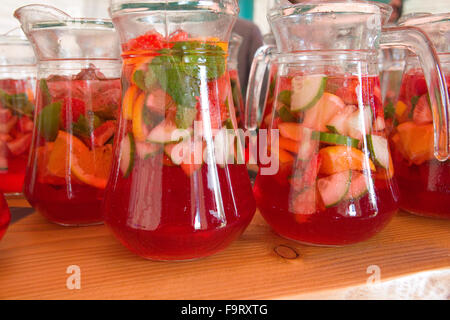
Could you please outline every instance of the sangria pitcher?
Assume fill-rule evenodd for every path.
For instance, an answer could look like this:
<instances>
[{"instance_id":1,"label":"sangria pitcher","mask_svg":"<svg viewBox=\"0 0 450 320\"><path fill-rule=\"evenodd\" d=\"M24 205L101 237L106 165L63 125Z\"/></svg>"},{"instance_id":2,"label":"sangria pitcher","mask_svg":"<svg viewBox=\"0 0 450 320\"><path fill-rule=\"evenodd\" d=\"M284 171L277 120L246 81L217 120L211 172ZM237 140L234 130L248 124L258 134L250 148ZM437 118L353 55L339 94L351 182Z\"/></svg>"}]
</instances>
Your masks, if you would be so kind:
<instances>
[{"instance_id":1,"label":"sangria pitcher","mask_svg":"<svg viewBox=\"0 0 450 320\"><path fill-rule=\"evenodd\" d=\"M19 27L5 34L0 36L0 191L10 196L19 194L22 192L29 151L32 139L33 123L33 116L35 101L34 95L36 79L36 64L33 50L30 44L21 32Z\"/></svg>"},{"instance_id":2,"label":"sangria pitcher","mask_svg":"<svg viewBox=\"0 0 450 320\"><path fill-rule=\"evenodd\" d=\"M236 33L232 33L229 44L228 65L229 75L230 77L233 102L236 112L236 120L240 128L243 128L243 124L244 110L245 108L242 93L239 75L238 68L238 60L239 52L243 39L243 38Z\"/></svg>"},{"instance_id":3,"label":"sangria pitcher","mask_svg":"<svg viewBox=\"0 0 450 320\"><path fill-rule=\"evenodd\" d=\"M63 225L87 225L103 222L100 208L107 182L112 161L112 145L116 124L116 118L119 111L121 94L119 77L121 65L119 43L111 21L88 19L76 19L55 8L42 5L30 5L17 9L14 16L21 22L23 30L33 46L38 65L35 122L31 154L26 175L24 192L30 204L50 221Z\"/></svg>"},{"instance_id":4,"label":"sangria pitcher","mask_svg":"<svg viewBox=\"0 0 450 320\"><path fill-rule=\"evenodd\" d=\"M436 157L434 147L435 141L439 142L439 136L434 133L438 130L442 130L439 123L446 122L447 113L433 112L434 107L432 100L439 92L429 90L426 84L426 73L421 69L417 55L410 53L406 59L406 69L404 74L398 102L393 117L394 128L390 137L393 150L393 159L397 174L397 180L401 191L400 202L401 208L409 212L424 216L450 219L450 161L444 157ZM450 14L431 15L422 13L410 16L402 21L399 25L417 27L423 30L430 38L436 48L440 61L440 67L445 75L447 89L443 88L446 93L450 87Z\"/></svg>"},{"instance_id":5,"label":"sangria pitcher","mask_svg":"<svg viewBox=\"0 0 450 320\"><path fill-rule=\"evenodd\" d=\"M279 163L278 171L267 170L267 165L260 164L260 170L255 182L254 193L261 214L277 233L284 237L305 243L319 245L344 245L366 240L380 231L398 210L398 192L394 179L394 168L389 150L379 77L378 60L380 44L385 47L406 45L419 50L433 92L439 93L439 76L435 56L424 40L422 32L405 28L396 28L382 32L382 26L391 13L391 7L364 1L336 1L326 2L304 2L295 5L280 3L268 15L276 40L278 53L269 48L255 58L250 85L254 90L249 92L248 100L247 127L255 127L256 112L261 91L261 76L255 76L267 67L264 61L268 60L277 66L273 94L273 102L265 113L265 118L262 125L270 131L267 148ZM434 98L436 109L443 106L444 96L437 94ZM440 144L442 155L446 155L448 150ZM265 142L260 138L260 149Z\"/></svg>"},{"instance_id":6,"label":"sangria pitcher","mask_svg":"<svg viewBox=\"0 0 450 320\"><path fill-rule=\"evenodd\" d=\"M123 96L111 177L108 186L103 208L106 223L121 242L133 252L147 259L160 260L183 260L204 257L223 249L241 234L250 222L256 209L245 161L235 163L233 153L240 144L232 133L238 128L236 118L227 64L228 40L239 9L235 1L143 1L139 2L112 0L111 12L114 23L121 36L123 64L122 78ZM230 148L222 150L228 140Z\"/></svg>"}]
</instances>

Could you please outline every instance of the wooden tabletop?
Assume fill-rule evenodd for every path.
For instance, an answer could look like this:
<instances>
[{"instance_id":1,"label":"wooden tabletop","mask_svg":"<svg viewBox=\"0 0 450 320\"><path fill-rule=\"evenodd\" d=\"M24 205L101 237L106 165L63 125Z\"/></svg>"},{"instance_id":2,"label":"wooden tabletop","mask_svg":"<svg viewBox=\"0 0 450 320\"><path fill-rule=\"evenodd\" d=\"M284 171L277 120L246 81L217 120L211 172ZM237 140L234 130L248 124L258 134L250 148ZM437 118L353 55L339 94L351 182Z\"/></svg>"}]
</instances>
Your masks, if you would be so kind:
<instances>
[{"instance_id":1,"label":"wooden tabletop","mask_svg":"<svg viewBox=\"0 0 450 320\"><path fill-rule=\"evenodd\" d=\"M258 214L245 233L226 250L209 258L188 262L152 262L137 257L122 246L104 226L73 228L61 227L48 222L38 214L33 214L11 225L0 245L0 299L245 299L320 299L324 298L377 299L391 298L406 299L427 298L450 299L450 221L426 219L400 212L384 231L372 239L361 244L337 248L309 247L281 238L273 232ZM67 289L75 283L67 272L69 266L78 266L80 273L80 289ZM10 206L28 206L23 200L12 200Z\"/></svg>"}]
</instances>

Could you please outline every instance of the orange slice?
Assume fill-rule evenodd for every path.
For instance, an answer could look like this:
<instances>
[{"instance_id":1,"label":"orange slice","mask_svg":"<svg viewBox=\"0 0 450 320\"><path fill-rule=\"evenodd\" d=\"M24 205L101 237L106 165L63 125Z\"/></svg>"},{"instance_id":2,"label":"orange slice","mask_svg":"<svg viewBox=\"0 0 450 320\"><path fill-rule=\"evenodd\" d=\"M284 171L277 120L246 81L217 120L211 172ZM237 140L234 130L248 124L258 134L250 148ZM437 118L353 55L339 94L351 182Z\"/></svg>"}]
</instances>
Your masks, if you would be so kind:
<instances>
[{"instance_id":1,"label":"orange slice","mask_svg":"<svg viewBox=\"0 0 450 320\"><path fill-rule=\"evenodd\" d=\"M134 85L131 85L127 90L124 96L123 101L122 107L123 115L124 119L128 120L132 120L133 114L133 105L136 98L138 94L138 87Z\"/></svg>"},{"instance_id":2,"label":"orange slice","mask_svg":"<svg viewBox=\"0 0 450 320\"><path fill-rule=\"evenodd\" d=\"M327 147L320 150L320 154L322 162L320 169L320 174L332 175L343 171L354 170L363 171L366 167L366 163L368 163L371 171L376 171L375 165L373 163L363 152L357 149L347 146L333 146L331 147Z\"/></svg>"},{"instance_id":3,"label":"orange slice","mask_svg":"<svg viewBox=\"0 0 450 320\"><path fill-rule=\"evenodd\" d=\"M399 143L397 144L401 145L401 149L404 153L409 161L417 165L419 165L434 158L434 131L433 124L419 125L412 122L404 122L397 127Z\"/></svg>"},{"instance_id":4,"label":"orange slice","mask_svg":"<svg viewBox=\"0 0 450 320\"><path fill-rule=\"evenodd\" d=\"M147 136L146 128L143 119L143 110L145 103L145 93L141 93L137 98L133 106L133 117L132 124L133 134L136 141L145 141L145 140Z\"/></svg>"}]
</instances>

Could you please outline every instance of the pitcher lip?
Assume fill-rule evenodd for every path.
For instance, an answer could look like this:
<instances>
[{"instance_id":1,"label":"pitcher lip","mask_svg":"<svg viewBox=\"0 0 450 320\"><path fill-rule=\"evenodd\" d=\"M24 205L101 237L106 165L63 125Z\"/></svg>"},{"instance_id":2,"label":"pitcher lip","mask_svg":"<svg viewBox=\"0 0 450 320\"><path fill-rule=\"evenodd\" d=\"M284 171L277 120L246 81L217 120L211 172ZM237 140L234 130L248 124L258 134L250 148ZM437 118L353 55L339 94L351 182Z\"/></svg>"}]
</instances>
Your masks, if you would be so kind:
<instances>
[{"instance_id":1,"label":"pitcher lip","mask_svg":"<svg viewBox=\"0 0 450 320\"><path fill-rule=\"evenodd\" d=\"M426 13L422 12L424 13L417 13L405 18L401 21L399 23L400 26L417 26L439 22L442 22L446 20L450 22L450 12L446 13L433 14L431 13Z\"/></svg>"},{"instance_id":2,"label":"pitcher lip","mask_svg":"<svg viewBox=\"0 0 450 320\"><path fill-rule=\"evenodd\" d=\"M65 20L57 20L41 21L31 24L32 29L40 29L62 27L80 28L79 29L85 28L89 28L90 26L108 29L115 29L111 19L89 18L72 18Z\"/></svg>"},{"instance_id":3,"label":"pitcher lip","mask_svg":"<svg viewBox=\"0 0 450 320\"><path fill-rule=\"evenodd\" d=\"M374 13L372 14L380 13L383 18L382 21L383 26L386 22L387 23L393 11L392 7L388 4L377 2L361 0L354 0L350 2L347 0L334 0L325 2L316 0L309 0L309 1L293 4L283 4L276 6L269 11L267 16L270 18L284 15L285 11L288 11L293 8L309 8L313 6L329 7L330 9L327 11L321 11L323 12L334 13L342 11L340 10L331 10L335 7L338 8L349 7L354 6L354 12L369 13ZM367 9L365 12L360 9L363 8L366 7ZM374 8L378 8L378 11L374 10Z\"/></svg>"}]
</instances>

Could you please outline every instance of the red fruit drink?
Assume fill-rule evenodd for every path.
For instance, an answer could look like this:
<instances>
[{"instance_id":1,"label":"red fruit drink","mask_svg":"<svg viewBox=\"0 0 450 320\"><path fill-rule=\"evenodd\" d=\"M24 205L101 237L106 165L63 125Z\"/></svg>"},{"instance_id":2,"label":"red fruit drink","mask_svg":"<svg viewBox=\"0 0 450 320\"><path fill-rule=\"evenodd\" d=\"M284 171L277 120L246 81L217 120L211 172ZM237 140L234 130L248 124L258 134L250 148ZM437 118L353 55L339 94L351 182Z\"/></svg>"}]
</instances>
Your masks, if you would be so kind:
<instances>
[{"instance_id":1,"label":"red fruit drink","mask_svg":"<svg viewBox=\"0 0 450 320\"><path fill-rule=\"evenodd\" d=\"M75 76L51 76L39 81L36 125L30 164L27 170L25 190L25 195L32 206L49 220L60 225L86 225L100 223L102 219L100 208L109 175L112 158L112 146L116 124L115 120L119 109L121 91L120 90L120 79L106 78L92 65Z\"/></svg>"},{"instance_id":2,"label":"red fruit drink","mask_svg":"<svg viewBox=\"0 0 450 320\"><path fill-rule=\"evenodd\" d=\"M0 193L0 240L1 240L5 233L7 229L11 219L11 217L7 203L3 195L3 194Z\"/></svg>"},{"instance_id":3,"label":"red fruit drink","mask_svg":"<svg viewBox=\"0 0 450 320\"><path fill-rule=\"evenodd\" d=\"M31 144L33 127L34 95L33 84L35 79L24 79L20 80L10 79L2 79L0 82L0 192L7 193L18 193L22 192L23 185L29 150Z\"/></svg>"},{"instance_id":4,"label":"red fruit drink","mask_svg":"<svg viewBox=\"0 0 450 320\"><path fill-rule=\"evenodd\" d=\"M440 162L434 158L434 135L433 120L429 102L427 86L422 71L412 69L404 76L402 86L394 117L395 128L391 135L393 154L393 159L396 170L396 176L400 190L400 207L409 212L424 216L450 219L450 161ZM450 86L450 77L447 76L447 86Z\"/></svg>"},{"instance_id":5,"label":"red fruit drink","mask_svg":"<svg viewBox=\"0 0 450 320\"><path fill-rule=\"evenodd\" d=\"M393 166L384 132L385 126L378 78L374 76L364 76L360 82L356 76L332 75L305 75L300 73L278 78L274 91L274 102L266 112L261 128L278 129L280 135L278 148L269 144L270 151L276 154L280 167L275 175L261 175L262 169L256 179L254 192L258 207L262 215L275 231L284 237L305 243L319 245L346 245L366 240L380 231L390 220L397 210L396 188L393 182Z\"/></svg>"},{"instance_id":6,"label":"red fruit drink","mask_svg":"<svg viewBox=\"0 0 450 320\"><path fill-rule=\"evenodd\" d=\"M241 234L251 221L255 211L255 204L245 164L221 164L204 161L209 156L214 158L215 151L210 143L208 132L236 128L229 76L225 69L225 56L226 44L211 40L190 40L185 32L177 31L167 41L158 33L150 32L123 45L124 57L122 112L112 171L113 175L105 198L103 210L106 223L121 242L131 251L145 258L157 260L184 260L205 257L223 249ZM205 67L201 62L176 64L175 61L188 61L179 58L187 54L187 49L193 57L207 60ZM194 123L199 123L204 133L198 138L193 133ZM180 139L174 138L173 133L178 130L187 134ZM206 53L215 58L213 63L201 55ZM209 77L204 77L199 66L203 66ZM175 151L183 146L189 146L180 153ZM200 161L195 161L195 153L200 155Z\"/></svg>"}]
</instances>

